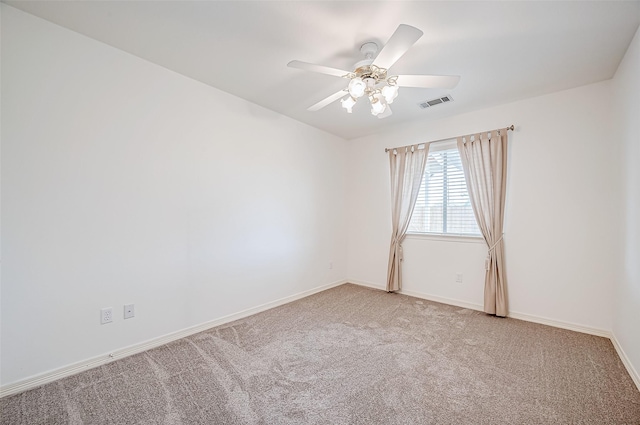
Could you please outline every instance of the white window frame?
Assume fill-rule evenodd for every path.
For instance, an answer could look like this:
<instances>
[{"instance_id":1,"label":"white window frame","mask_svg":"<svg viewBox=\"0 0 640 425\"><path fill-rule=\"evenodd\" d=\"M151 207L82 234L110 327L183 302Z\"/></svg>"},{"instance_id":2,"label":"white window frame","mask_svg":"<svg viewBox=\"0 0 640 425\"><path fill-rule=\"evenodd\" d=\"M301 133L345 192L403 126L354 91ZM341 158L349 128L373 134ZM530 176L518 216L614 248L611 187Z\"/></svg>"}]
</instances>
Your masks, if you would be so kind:
<instances>
[{"instance_id":1,"label":"white window frame","mask_svg":"<svg viewBox=\"0 0 640 425\"><path fill-rule=\"evenodd\" d=\"M484 238L481 234L477 235L464 234L448 233L420 232L412 232L408 230L405 237L412 239L424 239L451 242L476 243L484 243ZM434 142L429 144L429 153L445 150L457 149L457 143L456 139L453 139L440 142Z\"/></svg>"}]
</instances>

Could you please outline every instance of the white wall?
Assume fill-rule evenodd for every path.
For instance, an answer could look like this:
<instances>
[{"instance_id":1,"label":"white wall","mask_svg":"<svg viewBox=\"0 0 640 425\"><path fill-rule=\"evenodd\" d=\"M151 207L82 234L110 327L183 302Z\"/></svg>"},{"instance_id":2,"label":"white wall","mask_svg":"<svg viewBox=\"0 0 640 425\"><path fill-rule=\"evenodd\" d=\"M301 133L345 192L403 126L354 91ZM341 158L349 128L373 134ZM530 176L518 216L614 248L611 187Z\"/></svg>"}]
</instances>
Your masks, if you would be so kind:
<instances>
[{"instance_id":1,"label":"white wall","mask_svg":"<svg viewBox=\"0 0 640 425\"><path fill-rule=\"evenodd\" d=\"M510 312L608 331L611 327L612 292L617 275L618 206L620 197L617 153L610 135L611 82L600 83L435 121L414 122L385 133L350 141L348 280L383 287L385 283L390 231L389 167L385 147L399 146L513 125L517 130L510 135L505 237ZM443 299L454 300L463 305L482 306L483 300L485 246L481 244L437 241L409 237L405 243L404 290ZM455 273L464 273L463 284L455 284Z\"/></svg>"},{"instance_id":2,"label":"white wall","mask_svg":"<svg viewBox=\"0 0 640 425\"><path fill-rule=\"evenodd\" d=\"M640 75L638 34L614 80L449 118L402 125L389 132L349 142L345 159L345 141L1 4L2 19L2 269L0 295L1 330L0 381L3 385L268 302L343 279L384 287L390 231L388 158L382 149L515 124L510 144L506 237L510 311L614 332L636 370L640 364L640 341L636 326L640 309L640 186L638 130ZM448 242L411 237L405 241L404 291L474 306L482 304L485 247L482 243ZM98 309L114 306L116 322L99 326ZM136 319L123 321L121 309L124 303L136 303ZM614 121L624 149L620 150L611 132ZM455 284L455 273L464 273L464 283ZM612 98L618 111L613 119Z\"/></svg>"},{"instance_id":3,"label":"white wall","mask_svg":"<svg viewBox=\"0 0 640 425\"><path fill-rule=\"evenodd\" d=\"M3 385L313 288L346 279L345 193L345 141L2 4L2 306L1 381ZM113 306L115 323L99 325L99 308ZM123 321L122 306L127 303L136 303L136 318Z\"/></svg>"},{"instance_id":4,"label":"white wall","mask_svg":"<svg viewBox=\"0 0 640 425\"><path fill-rule=\"evenodd\" d=\"M637 377L640 370L640 192L640 29L636 34L613 80L615 107L615 120L616 136L622 143L622 169L624 185L624 194L623 215L624 231L622 235L623 255L622 275L618 282L614 301L613 320L613 332L628 359L635 369Z\"/></svg>"}]
</instances>

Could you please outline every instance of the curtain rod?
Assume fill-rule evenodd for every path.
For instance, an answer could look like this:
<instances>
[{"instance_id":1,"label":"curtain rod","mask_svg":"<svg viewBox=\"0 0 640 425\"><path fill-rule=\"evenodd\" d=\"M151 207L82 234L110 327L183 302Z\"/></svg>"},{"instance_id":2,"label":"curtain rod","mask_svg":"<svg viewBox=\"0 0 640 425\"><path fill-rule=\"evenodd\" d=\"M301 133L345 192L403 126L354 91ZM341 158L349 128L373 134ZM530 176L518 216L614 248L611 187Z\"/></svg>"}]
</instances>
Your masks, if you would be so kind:
<instances>
[{"instance_id":1,"label":"curtain rod","mask_svg":"<svg viewBox=\"0 0 640 425\"><path fill-rule=\"evenodd\" d=\"M427 142L422 142L417 145L422 145L428 143L434 143L438 142L451 140L455 139L459 137L464 137L462 136L454 136L456 137L452 137L435 140ZM391 150L400 149L408 146L401 146L403 147L389 148L385 148L385 152L387 152ZM505 128L508 130L514 131L514 126L513 124ZM487 133L490 131L485 131L481 132L471 133L472 134Z\"/></svg>"}]
</instances>

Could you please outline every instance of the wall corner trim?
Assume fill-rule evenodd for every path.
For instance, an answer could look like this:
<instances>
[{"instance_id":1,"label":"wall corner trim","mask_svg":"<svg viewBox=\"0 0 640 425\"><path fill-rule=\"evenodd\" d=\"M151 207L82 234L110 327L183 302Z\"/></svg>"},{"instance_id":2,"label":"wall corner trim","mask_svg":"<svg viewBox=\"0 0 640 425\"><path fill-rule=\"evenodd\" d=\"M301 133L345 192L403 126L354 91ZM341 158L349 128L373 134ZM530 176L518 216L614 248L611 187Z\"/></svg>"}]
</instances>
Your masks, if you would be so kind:
<instances>
[{"instance_id":1,"label":"wall corner trim","mask_svg":"<svg viewBox=\"0 0 640 425\"><path fill-rule=\"evenodd\" d=\"M9 384L0 387L0 398L20 393L79 373L123 358L149 350L215 327L265 311L340 285L347 283L347 280L340 280L285 297L210 321L172 333L145 341L98 356L34 376Z\"/></svg>"},{"instance_id":2,"label":"wall corner trim","mask_svg":"<svg viewBox=\"0 0 640 425\"><path fill-rule=\"evenodd\" d=\"M640 374L635 369L633 365L619 343L614 333L612 333L610 339L614 347L622 362L632 379L638 390L640 391Z\"/></svg>"}]
</instances>

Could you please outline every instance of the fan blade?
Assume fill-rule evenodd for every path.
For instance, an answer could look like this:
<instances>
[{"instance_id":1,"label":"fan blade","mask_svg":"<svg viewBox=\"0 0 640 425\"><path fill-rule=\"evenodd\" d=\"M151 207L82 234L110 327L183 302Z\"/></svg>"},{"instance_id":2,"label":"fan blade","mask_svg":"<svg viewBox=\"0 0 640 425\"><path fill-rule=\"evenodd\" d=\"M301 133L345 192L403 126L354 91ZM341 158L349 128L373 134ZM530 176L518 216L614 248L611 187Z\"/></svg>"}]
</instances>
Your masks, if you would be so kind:
<instances>
[{"instance_id":1,"label":"fan blade","mask_svg":"<svg viewBox=\"0 0 640 425\"><path fill-rule=\"evenodd\" d=\"M377 118L380 119L385 118L391 115L392 115L392 111L390 105L387 104L384 112L380 114L377 115Z\"/></svg>"},{"instance_id":2,"label":"fan blade","mask_svg":"<svg viewBox=\"0 0 640 425\"><path fill-rule=\"evenodd\" d=\"M340 77L344 77L350 74L350 72L334 68L304 62L295 60L288 63L287 66L294 68L325 74Z\"/></svg>"},{"instance_id":3,"label":"fan blade","mask_svg":"<svg viewBox=\"0 0 640 425\"><path fill-rule=\"evenodd\" d=\"M340 90L340 91L331 95L317 103L313 105L306 110L310 111L317 111L332 103L348 93L347 92L346 90Z\"/></svg>"},{"instance_id":4,"label":"fan blade","mask_svg":"<svg viewBox=\"0 0 640 425\"><path fill-rule=\"evenodd\" d=\"M461 77L457 76L424 75L399 75L397 78L397 85L401 87L437 88L444 88L449 89L454 88L458 83Z\"/></svg>"},{"instance_id":5,"label":"fan blade","mask_svg":"<svg viewBox=\"0 0 640 425\"><path fill-rule=\"evenodd\" d=\"M381 68L389 69L396 61L400 59L413 44L423 35L422 31L414 27L404 24L399 25L399 26L375 59L373 64Z\"/></svg>"}]
</instances>

